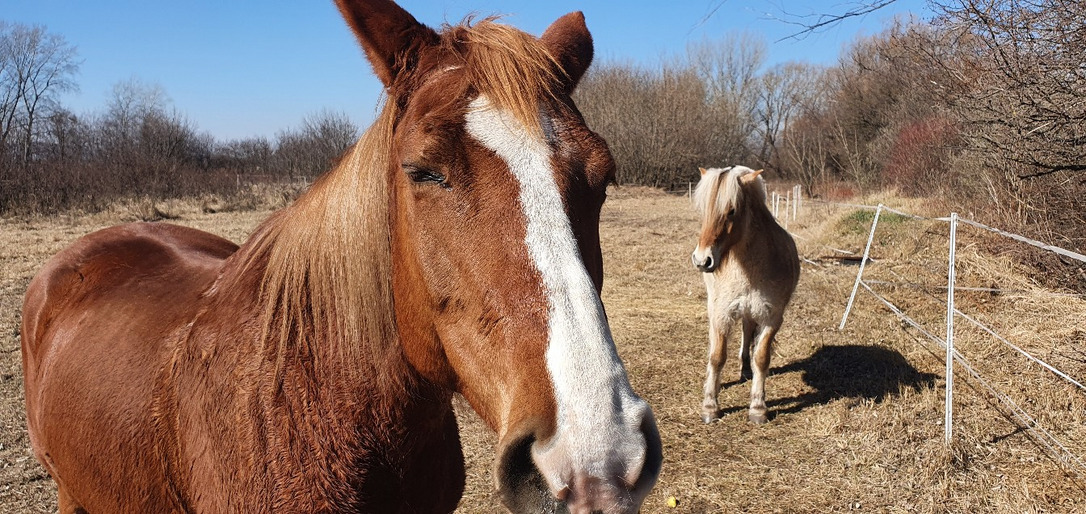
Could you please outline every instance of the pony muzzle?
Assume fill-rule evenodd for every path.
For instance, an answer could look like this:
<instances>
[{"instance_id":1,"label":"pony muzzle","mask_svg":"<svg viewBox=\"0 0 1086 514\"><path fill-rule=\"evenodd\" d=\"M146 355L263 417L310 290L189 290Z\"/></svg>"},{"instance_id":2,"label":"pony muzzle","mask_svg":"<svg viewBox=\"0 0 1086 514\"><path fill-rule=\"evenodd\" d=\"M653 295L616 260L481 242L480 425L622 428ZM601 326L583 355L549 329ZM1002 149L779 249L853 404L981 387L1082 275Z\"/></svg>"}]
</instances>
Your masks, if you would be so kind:
<instances>
[{"instance_id":1,"label":"pony muzzle","mask_svg":"<svg viewBox=\"0 0 1086 514\"><path fill-rule=\"evenodd\" d=\"M568 434L557 433L543 442L532 433L510 438L499 445L496 477L499 495L503 504L514 513L563 512L586 514L598 512L621 514L635 514L657 480L662 462L662 445L654 417L646 404L636 427L617 426L612 432L615 442L605 453L587 452Z\"/></svg>"},{"instance_id":2,"label":"pony muzzle","mask_svg":"<svg viewBox=\"0 0 1086 514\"><path fill-rule=\"evenodd\" d=\"M714 247L707 247L697 246L691 255L691 260L694 266L700 271L704 273L711 273L719 266L720 262L719 256L715 254Z\"/></svg>"}]
</instances>

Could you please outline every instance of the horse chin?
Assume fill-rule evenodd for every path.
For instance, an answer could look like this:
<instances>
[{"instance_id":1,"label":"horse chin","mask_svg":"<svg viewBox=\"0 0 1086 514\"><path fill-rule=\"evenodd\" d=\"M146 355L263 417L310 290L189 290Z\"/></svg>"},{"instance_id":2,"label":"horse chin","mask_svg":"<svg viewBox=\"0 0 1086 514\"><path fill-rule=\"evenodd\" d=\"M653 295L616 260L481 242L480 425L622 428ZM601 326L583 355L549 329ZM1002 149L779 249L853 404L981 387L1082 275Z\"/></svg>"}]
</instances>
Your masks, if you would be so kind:
<instances>
[{"instance_id":1,"label":"horse chin","mask_svg":"<svg viewBox=\"0 0 1086 514\"><path fill-rule=\"evenodd\" d=\"M529 435L514 440L502 446L497 464L497 476L499 497L506 508L515 513L569 513L567 507L550 493L544 478L535 466L531 456L531 448L536 438Z\"/></svg>"}]
</instances>

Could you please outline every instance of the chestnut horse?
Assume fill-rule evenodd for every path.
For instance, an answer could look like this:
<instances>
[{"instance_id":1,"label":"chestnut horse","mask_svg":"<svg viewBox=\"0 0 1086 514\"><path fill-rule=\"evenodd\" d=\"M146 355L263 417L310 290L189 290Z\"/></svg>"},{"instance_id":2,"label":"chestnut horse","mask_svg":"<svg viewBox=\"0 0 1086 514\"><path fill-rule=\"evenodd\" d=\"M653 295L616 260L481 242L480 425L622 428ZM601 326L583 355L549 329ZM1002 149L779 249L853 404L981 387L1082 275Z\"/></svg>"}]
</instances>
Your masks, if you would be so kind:
<instances>
[{"instance_id":1,"label":"chestnut horse","mask_svg":"<svg viewBox=\"0 0 1086 514\"><path fill-rule=\"evenodd\" d=\"M752 378L751 399L748 414L750 422L762 424L768 421L764 387L775 337L782 323L784 311L798 283L800 267L796 246L788 232L779 226L766 204L765 188L761 173L742 166L725 168L701 169L701 178L692 198L702 220L698 243L691 257L694 264L703 274L708 299L709 339L707 374L703 389L702 418L707 424L719 417L718 396L720 388L720 372L726 358L728 332L736 321L741 321L742 333L740 346L741 378Z\"/></svg>"},{"instance_id":2,"label":"chestnut horse","mask_svg":"<svg viewBox=\"0 0 1086 514\"><path fill-rule=\"evenodd\" d=\"M605 141L588 129L569 96L592 59L592 42L580 12L561 17L539 39L490 20L433 31L389 0L338 0L338 5L386 89L387 99L376 121L338 164L292 205L267 219L242 246L197 230L164 224L129 224L92 233L51 259L28 287L23 313L22 342L28 424L35 455L56 481L61 512L451 512L462 494L466 474L451 397L459 392L498 435L495 484L502 503L516 512L636 512L656 480L662 460L660 438L649 406L633 392L614 345L599 293L603 280L598 216L615 169Z\"/></svg>"}]
</instances>

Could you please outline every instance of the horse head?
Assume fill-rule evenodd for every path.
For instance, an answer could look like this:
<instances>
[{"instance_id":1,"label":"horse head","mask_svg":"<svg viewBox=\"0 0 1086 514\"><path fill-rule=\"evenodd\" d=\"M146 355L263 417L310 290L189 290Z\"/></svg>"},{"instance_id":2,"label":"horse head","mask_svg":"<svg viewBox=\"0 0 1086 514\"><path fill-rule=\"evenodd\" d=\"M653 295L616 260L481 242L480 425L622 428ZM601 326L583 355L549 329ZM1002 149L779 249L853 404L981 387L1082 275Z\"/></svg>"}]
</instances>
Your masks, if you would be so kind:
<instances>
[{"instance_id":1,"label":"horse head","mask_svg":"<svg viewBox=\"0 0 1086 514\"><path fill-rule=\"evenodd\" d=\"M702 223L697 245L691 256L692 263L702 272L711 273L717 269L733 246L741 240L750 222L751 202L764 201L764 192L762 188L761 170L756 171L743 166L735 166L724 168L699 168L701 177L693 196L695 207L701 214Z\"/></svg>"},{"instance_id":2,"label":"horse head","mask_svg":"<svg viewBox=\"0 0 1086 514\"><path fill-rule=\"evenodd\" d=\"M600 296L603 274L598 225L607 185L613 180L614 164L605 141L587 128L570 95L592 59L592 41L580 12L563 16L538 39L489 19L436 31L422 24L393 2L385 0L336 0L387 92L389 209L395 320L408 363L425 379L460 392L499 438L496 478L499 495L506 507L519 512L544 512L565 507L574 512L636 512L656 480L662 460L659 435L649 405L633 392L613 341Z\"/></svg>"}]
</instances>

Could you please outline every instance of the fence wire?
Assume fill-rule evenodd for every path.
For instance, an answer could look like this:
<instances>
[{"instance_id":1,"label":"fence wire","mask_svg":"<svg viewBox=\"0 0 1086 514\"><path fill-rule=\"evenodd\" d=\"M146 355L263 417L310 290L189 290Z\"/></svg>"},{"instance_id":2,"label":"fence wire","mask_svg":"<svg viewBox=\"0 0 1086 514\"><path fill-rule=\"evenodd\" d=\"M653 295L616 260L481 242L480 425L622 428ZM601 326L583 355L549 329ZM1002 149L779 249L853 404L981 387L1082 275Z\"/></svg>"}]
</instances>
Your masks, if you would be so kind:
<instances>
[{"instance_id":1,"label":"fence wire","mask_svg":"<svg viewBox=\"0 0 1086 514\"><path fill-rule=\"evenodd\" d=\"M1073 453L1050 432L1042 426L1009 397L998 390L980 375L966 358L957 351L953 349L953 360L957 363L979 384L1006 407L1023 428L1040 444L1049 451L1053 458L1070 469L1081 479L1086 477L1086 463L1079 457ZM941 348L946 349L947 345L945 340L933 334L916 321L909 317L899 308L887 299L877 293L869 286L861 280L861 285L873 296L881 302L903 321L914 328L930 340L938 344Z\"/></svg>"},{"instance_id":2,"label":"fence wire","mask_svg":"<svg viewBox=\"0 0 1086 514\"><path fill-rule=\"evenodd\" d=\"M898 318L946 351L948 392L946 415L949 419L952 407L950 392L952 378L950 362L957 362L975 382L988 391L1030 435L1037 442L1056 460L1072 471L1080 478L1086 478L1086 464L1007 395L1000 391L981 375L957 349L948 344L948 339L953 337L953 319L955 315L971 323L1013 350L1084 391L1086 387L1070 376L1007 340L994 330L956 308L951 303L947 303L947 339L936 336L887 299L873 290L863 278L864 262L862 262L839 329L843 327L854 302L857 289L860 285L893 312ZM865 256L869 253L870 243L876 231L880 213L884 210L907 218L949 222L952 230L960 222L1086 263L1085 255L991 227L972 220L958 218L954 213L949 217L932 218L919 216L881 205L873 206L809 200L813 202L855 208L874 210L875 214L868 237L868 245L865 249ZM954 290L995 290L991 288L960 288L953 281L954 252L952 247L948 271L947 298L938 300L950 302ZM910 285L918 288L928 295L935 297L926 287L906 281ZM950 420L946 419L948 443L950 436Z\"/></svg>"}]
</instances>

